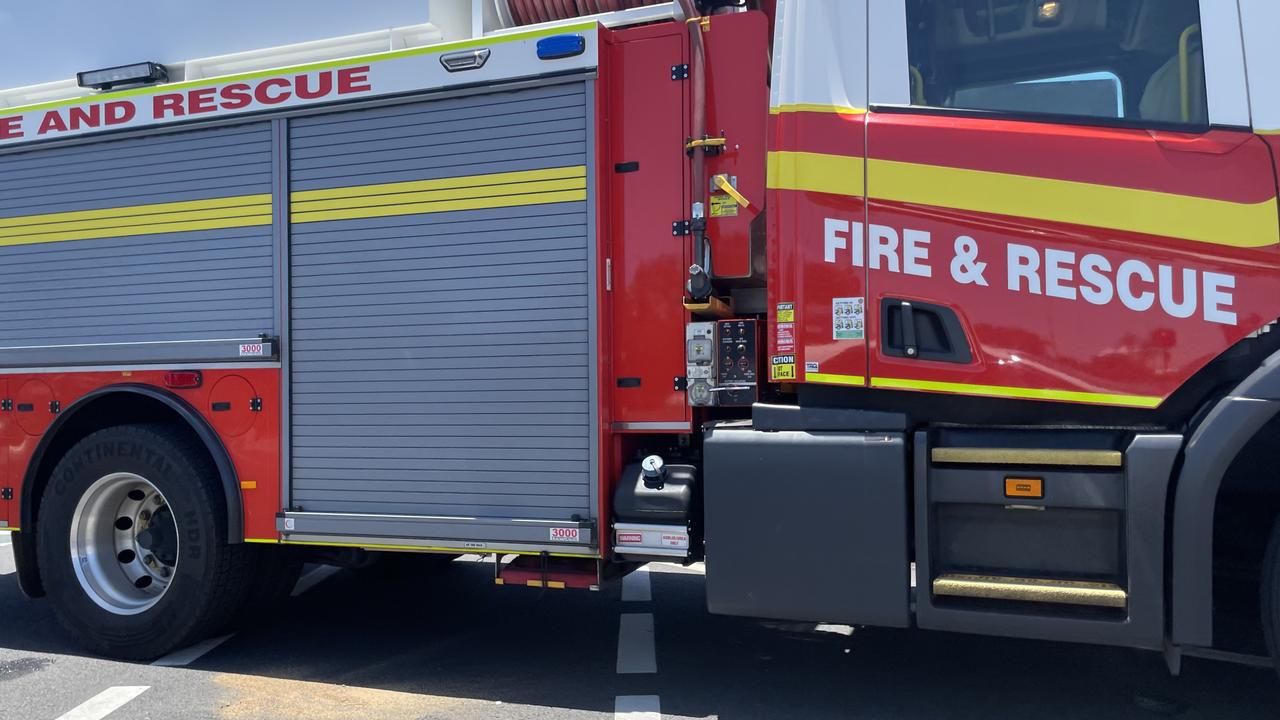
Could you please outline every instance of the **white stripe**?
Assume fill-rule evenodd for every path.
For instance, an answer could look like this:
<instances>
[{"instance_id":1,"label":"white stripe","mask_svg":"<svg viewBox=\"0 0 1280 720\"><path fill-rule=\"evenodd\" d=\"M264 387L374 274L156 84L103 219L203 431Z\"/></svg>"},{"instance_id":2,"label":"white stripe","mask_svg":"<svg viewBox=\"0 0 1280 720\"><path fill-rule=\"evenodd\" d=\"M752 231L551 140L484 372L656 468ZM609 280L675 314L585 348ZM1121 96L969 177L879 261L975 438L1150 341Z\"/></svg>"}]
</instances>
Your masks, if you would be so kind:
<instances>
[{"instance_id":1,"label":"white stripe","mask_svg":"<svg viewBox=\"0 0 1280 720\"><path fill-rule=\"evenodd\" d=\"M657 672L653 613L623 613L620 618L616 673L621 674L644 674Z\"/></svg>"},{"instance_id":2,"label":"white stripe","mask_svg":"<svg viewBox=\"0 0 1280 720\"><path fill-rule=\"evenodd\" d=\"M101 720L147 690L150 686L118 686L109 688L79 706L60 716L57 720Z\"/></svg>"},{"instance_id":3,"label":"white stripe","mask_svg":"<svg viewBox=\"0 0 1280 720\"><path fill-rule=\"evenodd\" d=\"M181 649L152 662L151 665L162 667L183 667L188 665L231 638L233 636L229 634L223 636L209 639L195 644L186 648Z\"/></svg>"},{"instance_id":4,"label":"white stripe","mask_svg":"<svg viewBox=\"0 0 1280 720\"><path fill-rule=\"evenodd\" d=\"M338 572L343 569L335 566L320 566L310 571L301 577L290 595L294 597L301 595Z\"/></svg>"},{"instance_id":5,"label":"white stripe","mask_svg":"<svg viewBox=\"0 0 1280 720\"><path fill-rule=\"evenodd\" d=\"M616 696L614 720L661 720L660 699L658 695L644 695L642 696Z\"/></svg>"},{"instance_id":6,"label":"white stripe","mask_svg":"<svg viewBox=\"0 0 1280 720\"><path fill-rule=\"evenodd\" d=\"M623 578L621 601L627 602L648 602L652 600L650 579L648 567L640 567Z\"/></svg>"},{"instance_id":7,"label":"white stripe","mask_svg":"<svg viewBox=\"0 0 1280 720\"><path fill-rule=\"evenodd\" d=\"M0 546L0 576L11 574L16 572L16 565L11 545Z\"/></svg>"}]
</instances>

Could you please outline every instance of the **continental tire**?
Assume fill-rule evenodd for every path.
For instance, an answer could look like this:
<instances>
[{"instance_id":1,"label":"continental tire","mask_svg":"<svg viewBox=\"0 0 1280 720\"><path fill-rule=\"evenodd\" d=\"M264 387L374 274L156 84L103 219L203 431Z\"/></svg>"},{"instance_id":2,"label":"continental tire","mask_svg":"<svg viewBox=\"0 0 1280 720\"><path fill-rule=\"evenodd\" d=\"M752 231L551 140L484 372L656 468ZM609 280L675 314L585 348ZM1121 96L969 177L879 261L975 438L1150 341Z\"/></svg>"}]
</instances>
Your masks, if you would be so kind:
<instances>
[{"instance_id":1,"label":"continental tire","mask_svg":"<svg viewBox=\"0 0 1280 720\"><path fill-rule=\"evenodd\" d=\"M228 625L243 602L251 568L243 544L229 545L226 533L226 504L217 473L201 444L167 425L129 425L105 429L87 436L68 451L55 468L41 500L37 530L37 554L45 588L59 620L76 639L98 654L129 660L152 659L191 644Z\"/></svg>"}]
</instances>

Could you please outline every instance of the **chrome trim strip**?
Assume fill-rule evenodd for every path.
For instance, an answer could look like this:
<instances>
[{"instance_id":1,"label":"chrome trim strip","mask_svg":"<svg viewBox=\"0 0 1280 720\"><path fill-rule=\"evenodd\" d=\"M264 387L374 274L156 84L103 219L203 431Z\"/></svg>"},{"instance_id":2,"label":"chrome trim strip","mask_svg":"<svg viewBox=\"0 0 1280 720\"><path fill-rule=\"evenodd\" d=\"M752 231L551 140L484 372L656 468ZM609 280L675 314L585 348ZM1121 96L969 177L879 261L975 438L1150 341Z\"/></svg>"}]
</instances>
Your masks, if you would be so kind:
<instances>
[{"instance_id":1,"label":"chrome trim strip","mask_svg":"<svg viewBox=\"0 0 1280 720\"><path fill-rule=\"evenodd\" d=\"M1003 465L1050 465L1119 468L1123 466L1123 453L1116 450L1044 449L1038 448L1011 448L944 447L931 449L931 460L935 463Z\"/></svg>"},{"instance_id":2,"label":"chrome trim strip","mask_svg":"<svg viewBox=\"0 0 1280 720\"><path fill-rule=\"evenodd\" d=\"M137 364L123 365L106 365L102 366L86 365L50 367L28 367L0 368L0 376L19 374L87 373L92 372L111 372L177 370L203 370L280 369L280 362L265 362L257 363L212 361L205 363L158 363L146 365Z\"/></svg>"},{"instance_id":3,"label":"chrome trim strip","mask_svg":"<svg viewBox=\"0 0 1280 720\"><path fill-rule=\"evenodd\" d=\"M691 429L691 423L687 422L615 422L611 424L614 431L625 430L647 430L670 431L687 431Z\"/></svg>"}]
</instances>

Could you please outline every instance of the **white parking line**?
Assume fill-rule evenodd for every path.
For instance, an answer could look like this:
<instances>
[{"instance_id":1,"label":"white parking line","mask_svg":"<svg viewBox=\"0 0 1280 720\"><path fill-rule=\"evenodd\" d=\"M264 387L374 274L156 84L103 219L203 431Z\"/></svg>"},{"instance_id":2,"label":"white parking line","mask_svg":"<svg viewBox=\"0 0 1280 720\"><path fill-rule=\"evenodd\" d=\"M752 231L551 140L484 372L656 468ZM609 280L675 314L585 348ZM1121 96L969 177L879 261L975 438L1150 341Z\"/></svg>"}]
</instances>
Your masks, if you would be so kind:
<instances>
[{"instance_id":1,"label":"white parking line","mask_svg":"<svg viewBox=\"0 0 1280 720\"><path fill-rule=\"evenodd\" d=\"M57 720L100 720L129 702L150 688L148 686L119 686L109 688L79 706L60 716Z\"/></svg>"},{"instance_id":2,"label":"white parking line","mask_svg":"<svg viewBox=\"0 0 1280 720\"><path fill-rule=\"evenodd\" d=\"M705 563L700 562L686 566L674 563L651 563L647 566L652 572L661 573L689 575L705 575Z\"/></svg>"},{"instance_id":3,"label":"white parking line","mask_svg":"<svg viewBox=\"0 0 1280 720\"><path fill-rule=\"evenodd\" d=\"M647 566L638 568L623 578L621 600L625 602L648 602L652 600L650 577Z\"/></svg>"},{"instance_id":4,"label":"white parking line","mask_svg":"<svg viewBox=\"0 0 1280 720\"><path fill-rule=\"evenodd\" d=\"M183 667L190 664L232 637L229 633L223 636L209 639L195 644L186 648L181 649L152 662L151 665L161 667Z\"/></svg>"},{"instance_id":5,"label":"white parking line","mask_svg":"<svg viewBox=\"0 0 1280 720\"><path fill-rule=\"evenodd\" d=\"M621 674L644 674L657 672L654 626L654 616L650 613L623 613L620 618L616 673Z\"/></svg>"},{"instance_id":6,"label":"white parking line","mask_svg":"<svg viewBox=\"0 0 1280 720\"><path fill-rule=\"evenodd\" d=\"M660 699L658 695L643 695L641 696L616 696L615 701L615 720L661 720Z\"/></svg>"},{"instance_id":7,"label":"white parking line","mask_svg":"<svg viewBox=\"0 0 1280 720\"><path fill-rule=\"evenodd\" d=\"M16 565L11 545L0 546L0 576L11 574L16 572Z\"/></svg>"},{"instance_id":8,"label":"white parking line","mask_svg":"<svg viewBox=\"0 0 1280 720\"><path fill-rule=\"evenodd\" d=\"M312 588L340 571L342 568L334 566L319 566L302 576L299 580L292 592L291 596L296 597L306 592Z\"/></svg>"}]
</instances>

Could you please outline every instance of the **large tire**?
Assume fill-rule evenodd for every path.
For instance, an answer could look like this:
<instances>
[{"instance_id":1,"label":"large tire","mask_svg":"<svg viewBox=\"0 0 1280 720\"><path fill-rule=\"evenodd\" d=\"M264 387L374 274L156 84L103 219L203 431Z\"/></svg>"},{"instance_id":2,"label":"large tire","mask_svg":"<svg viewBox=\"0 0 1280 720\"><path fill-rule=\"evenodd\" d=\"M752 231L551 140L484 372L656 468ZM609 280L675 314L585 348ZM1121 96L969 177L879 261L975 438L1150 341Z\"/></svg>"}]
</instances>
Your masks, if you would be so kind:
<instances>
[{"instance_id":1,"label":"large tire","mask_svg":"<svg viewBox=\"0 0 1280 720\"><path fill-rule=\"evenodd\" d=\"M1277 672L1280 673L1280 520L1273 527L1262 565L1261 594L1260 600L1261 620L1266 646Z\"/></svg>"},{"instance_id":2,"label":"large tire","mask_svg":"<svg viewBox=\"0 0 1280 720\"><path fill-rule=\"evenodd\" d=\"M252 563L244 545L227 542L226 505L218 474L204 447L187 435L167 425L131 425L108 428L89 435L72 447L56 466L41 500L36 536L39 565L45 589L60 622L92 652L128 660L149 660L200 640L228 625L245 600Z\"/></svg>"}]
</instances>

